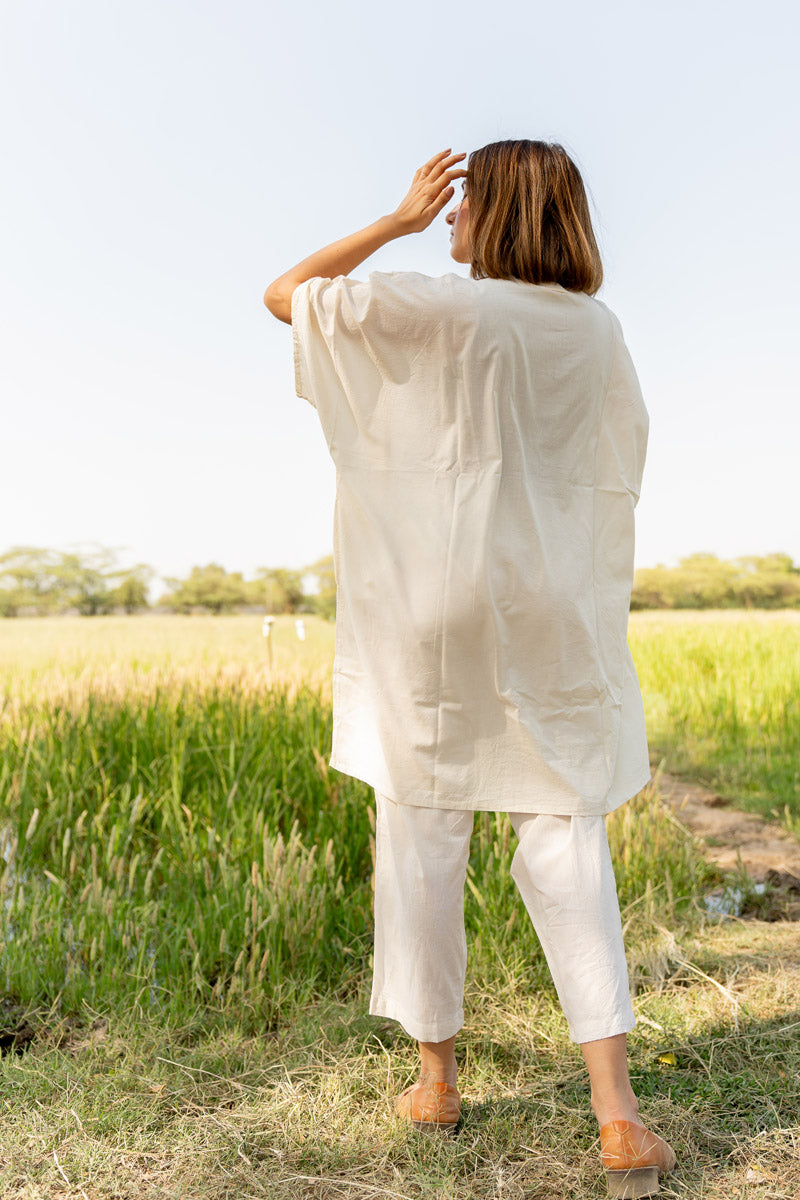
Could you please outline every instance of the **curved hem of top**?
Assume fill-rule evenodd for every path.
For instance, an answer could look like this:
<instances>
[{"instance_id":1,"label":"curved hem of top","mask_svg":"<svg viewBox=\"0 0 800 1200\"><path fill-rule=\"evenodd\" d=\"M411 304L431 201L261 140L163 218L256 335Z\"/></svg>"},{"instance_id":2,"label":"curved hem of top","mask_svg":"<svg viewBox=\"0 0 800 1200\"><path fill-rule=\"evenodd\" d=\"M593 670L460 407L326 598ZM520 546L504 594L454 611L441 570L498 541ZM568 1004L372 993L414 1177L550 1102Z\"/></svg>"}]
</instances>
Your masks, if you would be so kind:
<instances>
[{"instance_id":1,"label":"curved hem of top","mask_svg":"<svg viewBox=\"0 0 800 1200\"><path fill-rule=\"evenodd\" d=\"M453 811L543 813L555 815L595 816L608 814L625 804L651 782L651 771L648 763L647 772L633 777L635 782L616 787L600 804L564 807L568 802L563 800L545 804L540 800L510 804L507 797L494 802L483 799L477 803L458 801L433 801L428 797L420 801L405 796L401 799L375 782L374 778L367 778L367 772L352 768L332 754L328 764L334 769L360 780L394 803L415 807Z\"/></svg>"}]
</instances>

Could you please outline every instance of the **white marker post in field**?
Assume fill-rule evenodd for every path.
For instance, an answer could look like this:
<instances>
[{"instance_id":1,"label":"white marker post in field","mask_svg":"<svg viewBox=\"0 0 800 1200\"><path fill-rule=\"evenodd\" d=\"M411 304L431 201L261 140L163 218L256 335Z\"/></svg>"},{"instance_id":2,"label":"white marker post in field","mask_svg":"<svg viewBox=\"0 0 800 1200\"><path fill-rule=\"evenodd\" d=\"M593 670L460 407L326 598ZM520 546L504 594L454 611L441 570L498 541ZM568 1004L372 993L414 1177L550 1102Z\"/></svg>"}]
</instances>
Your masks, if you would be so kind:
<instances>
[{"instance_id":1,"label":"white marker post in field","mask_svg":"<svg viewBox=\"0 0 800 1200\"><path fill-rule=\"evenodd\" d=\"M300 641L304 641L306 636L304 620L302 618L298 618L295 623L297 635Z\"/></svg>"},{"instance_id":2,"label":"white marker post in field","mask_svg":"<svg viewBox=\"0 0 800 1200\"><path fill-rule=\"evenodd\" d=\"M262 628L262 633L266 640L267 644L268 660L270 672L273 673L273 655L271 637L271 628L276 618L270 614L264 617Z\"/></svg>"}]
</instances>

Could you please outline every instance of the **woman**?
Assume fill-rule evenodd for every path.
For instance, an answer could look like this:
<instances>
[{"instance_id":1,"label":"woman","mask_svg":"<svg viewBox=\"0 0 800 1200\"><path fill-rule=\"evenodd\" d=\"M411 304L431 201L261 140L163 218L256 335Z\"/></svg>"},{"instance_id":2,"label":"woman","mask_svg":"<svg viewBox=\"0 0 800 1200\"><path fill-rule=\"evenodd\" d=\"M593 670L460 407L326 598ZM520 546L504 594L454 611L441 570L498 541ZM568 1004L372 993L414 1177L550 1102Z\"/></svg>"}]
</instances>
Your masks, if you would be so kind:
<instances>
[{"instance_id":1,"label":"woman","mask_svg":"<svg viewBox=\"0 0 800 1200\"><path fill-rule=\"evenodd\" d=\"M511 869L546 955L570 1033L585 1055L610 1194L643 1197L659 1190L658 1176L676 1163L672 1148L641 1124L627 1069L626 1034L635 1026L605 815L634 795L650 778L641 696L626 637L633 564L634 519L646 449L648 417L618 319L595 295L603 278L581 175L561 145L521 140L490 144L469 155L440 151L416 172L409 193L394 212L307 258L270 284L263 299L272 314L293 326L296 391L316 407L337 472L334 542L337 606L332 766L371 783L376 795L375 950L371 1013L397 1019L421 1047L421 1078L397 1099L397 1112L420 1129L453 1129L460 1113L454 1042L461 1025L466 956L463 893L474 811L508 811L519 840ZM452 198L459 178L465 194L447 215L454 261L471 265L470 277L375 271L363 282L347 276L385 242L425 229Z\"/></svg>"}]
</instances>

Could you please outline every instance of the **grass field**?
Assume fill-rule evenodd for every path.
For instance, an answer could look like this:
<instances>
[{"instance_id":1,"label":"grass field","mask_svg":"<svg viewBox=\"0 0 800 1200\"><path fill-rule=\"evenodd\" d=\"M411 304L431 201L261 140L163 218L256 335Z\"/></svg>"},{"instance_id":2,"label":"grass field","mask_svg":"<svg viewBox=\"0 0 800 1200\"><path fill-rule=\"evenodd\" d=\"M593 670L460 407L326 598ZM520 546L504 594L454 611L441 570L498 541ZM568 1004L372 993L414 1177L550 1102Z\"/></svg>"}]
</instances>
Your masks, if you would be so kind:
<instances>
[{"instance_id":1,"label":"grass field","mask_svg":"<svg viewBox=\"0 0 800 1200\"><path fill-rule=\"evenodd\" d=\"M722 612L632 612L628 635L642 686L650 746L664 757L667 770L688 774L748 808L778 819L796 832L800 827L800 613L788 610L779 612L730 610ZM306 641L298 640L292 618L278 618L272 634L273 662L270 670L260 617L144 617L70 618L0 621L0 680L7 705L20 699L69 694L76 702L98 692L121 698L161 682L169 689L178 681L229 680L249 693L262 691L272 677L291 689L303 681L329 699L334 627L315 618L305 618Z\"/></svg>"},{"instance_id":2,"label":"grass field","mask_svg":"<svg viewBox=\"0 0 800 1200\"><path fill-rule=\"evenodd\" d=\"M148 618L0 621L2 922L5 1054L0 1063L4 1116L0 1187L2 1197L129 1196L266 1197L542 1197L603 1194L588 1087L577 1047L569 1042L544 959L508 873L510 825L502 814L477 817L466 904L470 947L467 1022L460 1050L467 1109L463 1134L450 1146L419 1142L392 1120L389 1098L413 1071L412 1047L398 1026L365 1016L371 973L372 789L327 768L333 627L309 617L303 643L288 617L275 622L270 667L259 617ZM800 1195L800 985L794 965L800 945L794 926L710 918L701 897L716 879L692 838L649 788L608 818L638 1024L630 1036L632 1075L644 1116L675 1144L685 1169L664 1195L789 1197ZM782 736L797 738L798 625L786 619L696 621L634 614L630 633L654 743L672 765L749 783L749 800L794 820Z\"/></svg>"},{"instance_id":3,"label":"grass field","mask_svg":"<svg viewBox=\"0 0 800 1200\"><path fill-rule=\"evenodd\" d=\"M715 613L643 612L632 614L629 639L642 686L650 745L665 757L666 769L702 781L743 807L778 820L795 833L800 833L800 613L793 611L771 612L728 611Z\"/></svg>"}]
</instances>

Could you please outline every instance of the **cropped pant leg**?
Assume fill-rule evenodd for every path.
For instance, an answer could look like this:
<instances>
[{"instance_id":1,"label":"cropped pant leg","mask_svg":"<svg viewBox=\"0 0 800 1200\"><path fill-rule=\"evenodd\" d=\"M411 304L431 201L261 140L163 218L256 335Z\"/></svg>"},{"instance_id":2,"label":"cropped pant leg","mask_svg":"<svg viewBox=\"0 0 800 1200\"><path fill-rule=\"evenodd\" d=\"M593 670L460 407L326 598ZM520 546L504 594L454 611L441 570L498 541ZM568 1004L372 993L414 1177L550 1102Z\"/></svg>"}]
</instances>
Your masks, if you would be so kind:
<instances>
[{"instance_id":1,"label":"cropped pant leg","mask_svg":"<svg viewBox=\"0 0 800 1200\"><path fill-rule=\"evenodd\" d=\"M464 887L474 812L419 808L397 804L376 792L375 951L370 1013L396 1019L415 1040L440 1042L454 1035L463 1026L463 995L467 955L463 910ZM584 817L510 813L518 843L510 869L541 943L572 1040L581 1043L629 1031L635 1027L616 886L603 816Z\"/></svg>"},{"instance_id":2,"label":"cropped pant leg","mask_svg":"<svg viewBox=\"0 0 800 1200\"><path fill-rule=\"evenodd\" d=\"M581 1043L631 1031L637 1024L630 999L629 980L617 891L604 817L509 813L519 840L510 870L541 943L572 1040Z\"/></svg>"},{"instance_id":3,"label":"cropped pant leg","mask_svg":"<svg viewBox=\"0 0 800 1200\"><path fill-rule=\"evenodd\" d=\"M463 899L474 813L402 806L376 792L376 837L374 966L370 1013L395 1019L418 1041L441 1042L456 1034L463 1024L463 998L467 956Z\"/></svg>"}]
</instances>

